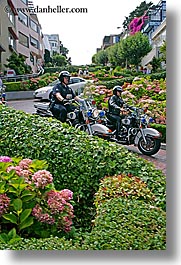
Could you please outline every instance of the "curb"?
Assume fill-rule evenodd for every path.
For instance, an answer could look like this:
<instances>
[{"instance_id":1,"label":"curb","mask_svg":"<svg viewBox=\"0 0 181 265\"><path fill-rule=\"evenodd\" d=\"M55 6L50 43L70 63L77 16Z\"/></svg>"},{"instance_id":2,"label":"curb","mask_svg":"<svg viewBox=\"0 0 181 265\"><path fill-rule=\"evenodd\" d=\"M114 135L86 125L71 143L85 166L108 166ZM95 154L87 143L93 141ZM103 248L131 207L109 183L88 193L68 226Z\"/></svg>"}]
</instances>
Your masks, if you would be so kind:
<instances>
[{"instance_id":1,"label":"curb","mask_svg":"<svg viewBox=\"0 0 181 265\"><path fill-rule=\"evenodd\" d=\"M9 100L14 100L33 99L34 97L33 95L34 91L23 91L15 92L17 91L13 91L11 92L6 92L6 98L7 102Z\"/></svg>"}]
</instances>

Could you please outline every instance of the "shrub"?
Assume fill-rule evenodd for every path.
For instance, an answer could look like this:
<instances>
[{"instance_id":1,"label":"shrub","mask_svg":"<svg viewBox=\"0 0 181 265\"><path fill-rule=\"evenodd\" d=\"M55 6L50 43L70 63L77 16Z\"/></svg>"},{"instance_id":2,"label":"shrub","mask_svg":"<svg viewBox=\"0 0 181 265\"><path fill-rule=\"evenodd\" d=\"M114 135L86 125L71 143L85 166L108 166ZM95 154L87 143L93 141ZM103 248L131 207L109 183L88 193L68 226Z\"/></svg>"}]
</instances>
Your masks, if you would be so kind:
<instances>
[{"instance_id":1,"label":"shrub","mask_svg":"<svg viewBox=\"0 0 181 265\"><path fill-rule=\"evenodd\" d=\"M112 198L116 198L120 197L143 200L148 203L150 203L154 204L155 196L148 188L145 182L140 179L129 174L127 175L121 174L123 175L113 176L107 176L101 180L101 182L99 186L99 190L95 193L95 200L94 202L96 206L100 205L103 202Z\"/></svg>"},{"instance_id":2,"label":"shrub","mask_svg":"<svg viewBox=\"0 0 181 265\"><path fill-rule=\"evenodd\" d=\"M79 245L76 243L74 243L70 238L69 240L64 237L60 238L50 236L52 237L46 238L41 238L39 239L35 238L25 239L21 239L21 241L15 242L13 244L3 243L0 242L0 249L3 250L76 250L81 249Z\"/></svg>"},{"instance_id":3,"label":"shrub","mask_svg":"<svg viewBox=\"0 0 181 265\"><path fill-rule=\"evenodd\" d=\"M104 202L97 207L97 214L95 219L94 226L90 234L86 236L83 242L82 248L92 250L166 250L166 216L165 212L161 208L153 207L143 201L131 200L124 198L119 197L117 198L113 198Z\"/></svg>"},{"instance_id":4,"label":"shrub","mask_svg":"<svg viewBox=\"0 0 181 265\"><path fill-rule=\"evenodd\" d=\"M21 91L22 90L21 83L20 81L16 82L4 82L4 85L6 85L6 90L7 92L14 91Z\"/></svg>"},{"instance_id":5,"label":"shrub","mask_svg":"<svg viewBox=\"0 0 181 265\"><path fill-rule=\"evenodd\" d=\"M73 208L70 203L74 194L70 190L66 189L60 191L56 191L53 184L53 178L50 172L46 170L47 166L46 161L30 160L32 159L9 158L5 156L0 156L0 214L1 228L0 241L5 243L8 241L13 242L19 240L19 236L26 235L26 237L34 236L47 237L51 235L62 235L62 232L68 232L71 230L73 214Z\"/></svg>"},{"instance_id":6,"label":"shrub","mask_svg":"<svg viewBox=\"0 0 181 265\"><path fill-rule=\"evenodd\" d=\"M75 203L74 208L75 217L74 222L77 226L90 227L91 220L95 213L93 202L93 195L98 190L100 181L105 175L112 175L124 173L136 176L147 183L149 189L156 195L155 204L165 210L165 201L166 197L165 190L166 181L165 177L160 170L156 170L153 164L143 159L139 158L137 154L132 154L125 148L114 143L110 143L99 138L90 136L85 133L51 118L43 118L39 116L32 115L3 106L0 106L1 123L0 124L0 154L4 155L28 157L31 159L39 159L48 161L48 169L52 174L54 178L54 182L56 189L60 190L66 188L70 189L74 194L74 199Z\"/></svg>"}]
</instances>

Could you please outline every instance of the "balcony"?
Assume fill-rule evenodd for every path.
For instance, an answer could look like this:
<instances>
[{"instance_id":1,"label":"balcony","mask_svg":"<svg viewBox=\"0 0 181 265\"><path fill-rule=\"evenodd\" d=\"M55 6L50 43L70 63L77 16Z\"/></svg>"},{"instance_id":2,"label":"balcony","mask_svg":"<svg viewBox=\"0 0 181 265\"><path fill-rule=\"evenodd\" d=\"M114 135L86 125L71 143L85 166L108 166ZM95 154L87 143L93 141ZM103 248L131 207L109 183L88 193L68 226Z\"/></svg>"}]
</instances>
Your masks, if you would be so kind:
<instances>
[{"instance_id":1,"label":"balcony","mask_svg":"<svg viewBox=\"0 0 181 265\"><path fill-rule=\"evenodd\" d=\"M143 67L150 63L152 61L153 57L157 57L155 58L159 57L157 56L159 51L159 47L157 47L153 48L142 60L142 63L141 63Z\"/></svg>"}]
</instances>

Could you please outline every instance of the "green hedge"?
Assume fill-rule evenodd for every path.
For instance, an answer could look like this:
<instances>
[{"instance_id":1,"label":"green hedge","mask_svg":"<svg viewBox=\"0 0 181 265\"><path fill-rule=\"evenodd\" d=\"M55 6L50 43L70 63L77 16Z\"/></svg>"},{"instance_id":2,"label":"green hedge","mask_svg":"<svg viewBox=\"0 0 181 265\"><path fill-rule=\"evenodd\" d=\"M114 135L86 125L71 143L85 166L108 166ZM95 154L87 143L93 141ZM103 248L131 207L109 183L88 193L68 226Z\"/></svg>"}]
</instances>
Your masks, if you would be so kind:
<instances>
[{"instance_id":1,"label":"green hedge","mask_svg":"<svg viewBox=\"0 0 181 265\"><path fill-rule=\"evenodd\" d=\"M96 137L92 137L76 129L51 118L43 118L39 116L29 114L9 108L5 106L0 106L0 114L1 118L0 127L0 155L14 156L33 159L47 160L49 167L48 169L54 177L54 184L58 190L68 188L74 192L75 212L74 224L85 228L90 227L90 223L95 213L95 208L93 205L93 195L98 190L100 180L106 175L111 175L123 173L129 173L140 178L147 183L148 187L156 196L156 205L165 209L166 205L166 179L162 172L156 169L153 164L143 159L139 158L137 154L133 154L125 148L114 143L110 143Z\"/></svg>"},{"instance_id":2,"label":"green hedge","mask_svg":"<svg viewBox=\"0 0 181 265\"><path fill-rule=\"evenodd\" d=\"M51 238L39 239L34 238L28 239L23 239L17 242L15 242L12 244L5 244L0 242L0 250L76 250L80 249L80 247L77 243L73 244L75 243L70 239L70 240L65 239L67 238L49 237Z\"/></svg>"},{"instance_id":3,"label":"green hedge","mask_svg":"<svg viewBox=\"0 0 181 265\"><path fill-rule=\"evenodd\" d=\"M16 81L18 82L5 82L4 85L6 85L6 92L16 91L20 91L25 89L22 89L21 83L23 82L19 81Z\"/></svg>"},{"instance_id":4,"label":"green hedge","mask_svg":"<svg viewBox=\"0 0 181 265\"><path fill-rule=\"evenodd\" d=\"M84 239L83 248L91 250L160 250L166 250L166 215L164 211L159 208L151 207L143 201L132 200L120 198L111 198L113 199L107 200L98 207L97 211L97 215L95 220L95 224L90 234Z\"/></svg>"}]
</instances>

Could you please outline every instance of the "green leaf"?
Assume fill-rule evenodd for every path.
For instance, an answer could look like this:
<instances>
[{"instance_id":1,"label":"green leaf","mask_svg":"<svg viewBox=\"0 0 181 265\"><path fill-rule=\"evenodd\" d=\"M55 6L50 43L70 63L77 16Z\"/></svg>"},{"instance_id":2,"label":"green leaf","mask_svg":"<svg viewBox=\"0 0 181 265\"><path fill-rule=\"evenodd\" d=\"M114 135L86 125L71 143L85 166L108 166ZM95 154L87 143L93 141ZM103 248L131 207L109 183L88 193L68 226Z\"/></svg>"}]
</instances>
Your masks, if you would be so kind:
<instances>
[{"instance_id":1,"label":"green leaf","mask_svg":"<svg viewBox=\"0 0 181 265\"><path fill-rule=\"evenodd\" d=\"M31 213L32 209L26 209L21 213L20 218L20 222L23 223L28 217Z\"/></svg>"},{"instance_id":2,"label":"green leaf","mask_svg":"<svg viewBox=\"0 0 181 265\"><path fill-rule=\"evenodd\" d=\"M16 237L16 229L14 228L10 230L8 234L8 238L11 239Z\"/></svg>"},{"instance_id":3,"label":"green leaf","mask_svg":"<svg viewBox=\"0 0 181 265\"><path fill-rule=\"evenodd\" d=\"M16 189L22 190L28 185L26 184L11 184L11 186L12 186Z\"/></svg>"},{"instance_id":4,"label":"green leaf","mask_svg":"<svg viewBox=\"0 0 181 265\"><path fill-rule=\"evenodd\" d=\"M35 193L32 193L32 192L28 190L24 190L22 193L21 197L23 202L29 201L30 200L35 197Z\"/></svg>"},{"instance_id":5,"label":"green leaf","mask_svg":"<svg viewBox=\"0 0 181 265\"><path fill-rule=\"evenodd\" d=\"M15 236L17 237L10 239L10 242L9 240L8 244L12 244L12 245L17 242L22 240L23 239L19 236Z\"/></svg>"},{"instance_id":6,"label":"green leaf","mask_svg":"<svg viewBox=\"0 0 181 265\"><path fill-rule=\"evenodd\" d=\"M33 223L33 217L28 217L25 221L20 224L19 229L21 230L32 225Z\"/></svg>"},{"instance_id":7,"label":"green leaf","mask_svg":"<svg viewBox=\"0 0 181 265\"><path fill-rule=\"evenodd\" d=\"M18 224L17 223L17 218L14 214L10 213L8 214L4 214L2 217L7 220L11 222L12 223Z\"/></svg>"},{"instance_id":8,"label":"green leaf","mask_svg":"<svg viewBox=\"0 0 181 265\"><path fill-rule=\"evenodd\" d=\"M8 241L8 235L6 233L2 233L1 235L0 233L0 241L4 242L2 243L7 243Z\"/></svg>"},{"instance_id":9,"label":"green leaf","mask_svg":"<svg viewBox=\"0 0 181 265\"><path fill-rule=\"evenodd\" d=\"M22 200L18 198L14 200L13 199L12 205L13 203L13 206L16 211L20 211L22 208Z\"/></svg>"}]
</instances>

